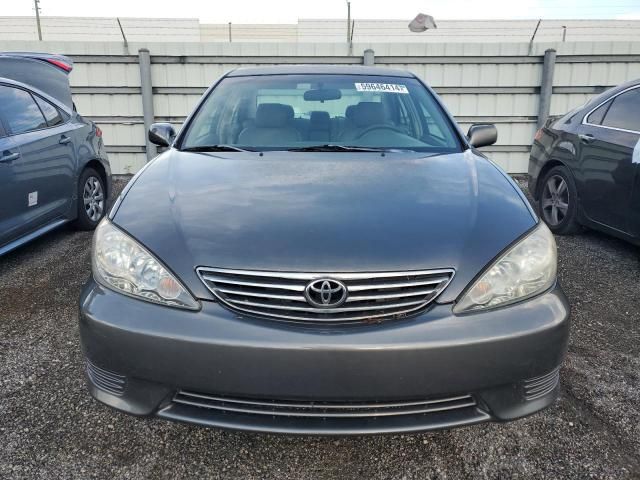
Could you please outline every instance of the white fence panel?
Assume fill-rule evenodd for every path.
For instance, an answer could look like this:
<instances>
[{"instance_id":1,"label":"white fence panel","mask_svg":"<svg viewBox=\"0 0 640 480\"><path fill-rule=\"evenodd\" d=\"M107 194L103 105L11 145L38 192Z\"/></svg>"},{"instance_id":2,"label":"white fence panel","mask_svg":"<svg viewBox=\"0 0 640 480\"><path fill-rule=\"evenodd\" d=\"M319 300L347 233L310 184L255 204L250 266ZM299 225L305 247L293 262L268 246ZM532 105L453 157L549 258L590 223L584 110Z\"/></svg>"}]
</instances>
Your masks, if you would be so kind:
<instances>
[{"instance_id":1,"label":"white fence panel","mask_svg":"<svg viewBox=\"0 0 640 480\"><path fill-rule=\"evenodd\" d=\"M286 63L361 64L363 51L368 48L375 50L375 65L412 71L436 90L465 131L474 122L491 122L496 124L499 134L498 143L484 150L510 173L526 172L530 145L535 131L539 107L544 51L549 47L557 50L550 115L561 115L585 102L594 95L608 88L640 76L640 43L624 42L536 43L532 47L527 43L356 43L351 48L345 43L264 42L260 43L208 43L177 41L173 43L130 43L127 48L115 42L30 42L0 41L0 51L48 51L70 55L75 64L70 80L78 110L102 128L115 173L135 173L146 161L140 70L138 63L138 49L150 48L154 114L157 121L170 121L179 127L205 90L223 74L237 67ZM188 20L179 24L173 34L187 38L193 34L193 23ZM315 36L324 26L309 23L304 26ZM135 24L136 32L141 36L148 34L147 25ZM225 29L211 26L210 36L223 36ZM293 35L293 30L271 32L275 38L282 34Z\"/></svg>"}]
</instances>

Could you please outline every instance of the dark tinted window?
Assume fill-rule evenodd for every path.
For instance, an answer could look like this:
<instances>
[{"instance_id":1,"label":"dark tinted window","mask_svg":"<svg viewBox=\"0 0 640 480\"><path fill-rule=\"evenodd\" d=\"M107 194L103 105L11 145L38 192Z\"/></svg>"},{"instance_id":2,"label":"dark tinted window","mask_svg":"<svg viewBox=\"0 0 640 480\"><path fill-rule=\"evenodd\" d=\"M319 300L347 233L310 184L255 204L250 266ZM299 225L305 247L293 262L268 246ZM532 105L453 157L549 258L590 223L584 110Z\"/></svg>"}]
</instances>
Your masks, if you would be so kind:
<instances>
[{"instance_id":1,"label":"dark tinted window","mask_svg":"<svg viewBox=\"0 0 640 480\"><path fill-rule=\"evenodd\" d=\"M602 122L603 126L613 127L640 132L640 89L634 89L617 96L608 110Z\"/></svg>"},{"instance_id":2,"label":"dark tinted window","mask_svg":"<svg viewBox=\"0 0 640 480\"><path fill-rule=\"evenodd\" d=\"M47 124L39 108L30 93L20 89L4 86L0 86L0 105L2 105L2 112L9 129L12 134L18 134L38 129L45 128Z\"/></svg>"},{"instance_id":3,"label":"dark tinted window","mask_svg":"<svg viewBox=\"0 0 640 480\"><path fill-rule=\"evenodd\" d=\"M607 111L611 105L611 101L609 101L599 107L590 114L587 119L587 123L595 125L601 125L604 117Z\"/></svg>"},{"instance_id":4,"label":"dark tinted window","mask_svg":"<svg viewBox=\"0 0 640 480\"><path fill-rule=\"evenodd\" d=\"M64 120L58 109L51 104L47 101L41 98L34 94L34 97L46 119L48 125L53 126L58 125L64 123Z\"/></svg>"}]
</instances>

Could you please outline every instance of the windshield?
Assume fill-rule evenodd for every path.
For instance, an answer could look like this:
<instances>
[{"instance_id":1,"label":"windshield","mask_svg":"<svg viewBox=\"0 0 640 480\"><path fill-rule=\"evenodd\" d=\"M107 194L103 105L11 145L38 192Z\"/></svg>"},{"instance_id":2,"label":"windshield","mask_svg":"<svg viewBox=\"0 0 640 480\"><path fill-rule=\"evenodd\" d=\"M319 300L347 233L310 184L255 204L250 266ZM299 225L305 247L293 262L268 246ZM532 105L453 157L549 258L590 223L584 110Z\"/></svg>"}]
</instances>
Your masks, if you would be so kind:
<instances>
[{"instance_id":1,"label":"windshield","mask_svg":"<svg viewBox=\"0 0 640 480\"><path fill-rule=\"evenodd\" d=\"M442 152L460 151L460 145L451 122L428 90L414 78L375 76L317 74L313 75L273 75L224 78L209 94L190 123L180 145L180 149L194 149L221 145L251 150L292 150L316 146L347 147L374 148ZM350 151L343 148L338 151Z\"/></svg>"}]
</instances>

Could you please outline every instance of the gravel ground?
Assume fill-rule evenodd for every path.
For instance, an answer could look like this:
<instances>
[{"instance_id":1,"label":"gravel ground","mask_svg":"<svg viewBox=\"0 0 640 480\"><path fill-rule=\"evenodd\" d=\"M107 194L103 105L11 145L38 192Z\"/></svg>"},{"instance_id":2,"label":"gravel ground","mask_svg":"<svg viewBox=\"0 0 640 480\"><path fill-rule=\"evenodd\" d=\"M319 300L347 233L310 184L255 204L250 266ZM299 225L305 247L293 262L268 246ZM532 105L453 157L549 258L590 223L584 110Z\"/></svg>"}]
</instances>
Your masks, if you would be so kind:
<instances>
[{"instance_id":1,"label":"gravel ground","mask_svg":"<svg viewBox=\"0 0 640 480\"><path fill-rule=\"evenodd\" d=\"M62 228L0 259L0 478L295 478L306 479L329 478L555 478L640 478L640 249L597 233L587 232L578 236L558 238L560 280L572 304L572 331L568 357L562 370L562 388L558 403L541 413L507 425L488 424L420 435L343 438L291 437L228 432L126 416L92 401L85 389L77 323L77 297L90 269L89 255L91 234Z\"/></svg>"}]
</instances>

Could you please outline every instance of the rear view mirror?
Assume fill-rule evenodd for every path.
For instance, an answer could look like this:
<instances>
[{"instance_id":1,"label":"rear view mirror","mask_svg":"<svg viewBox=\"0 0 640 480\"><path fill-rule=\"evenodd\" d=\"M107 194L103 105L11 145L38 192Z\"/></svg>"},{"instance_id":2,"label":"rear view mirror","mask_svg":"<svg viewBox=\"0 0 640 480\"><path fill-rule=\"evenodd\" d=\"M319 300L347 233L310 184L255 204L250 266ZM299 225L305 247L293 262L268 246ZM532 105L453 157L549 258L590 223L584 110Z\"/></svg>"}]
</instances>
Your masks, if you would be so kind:
<instances>
[{"instance_id":1,"label":"rear view mirror","mask_svg":"<svg viewBox=\"0 0 640 480\"><path fill-rule=\"evenodd\" d=\"M498 133L494 124L473 124L468 131L467 137L471 146L478 148L491 145L497 141Z\"/></svg>"},{"instance_id":2,"label":"rear view mirror","mask_svg":"<svg viewBox=\"0 0 640 480\"><path fill-rule=\"evenodd\" d=\"M151 142L159 146L164 147L168 147L173 141L176 135L176 133L173 127L170 123L154 123L149 127L148 137Z\"/></svg>"},{"instance_id":3,"label":"rear view mirror","mask_svg":"<svg viewBox=\"0 0 640 480\"><path fill-rule=\"evenodd\" d=\"M304 101L318 101L323 102L329 100L336 100L341 98L341 94L340 90L336 89L314 89L305 91L304 96Z\"/></svg>"}]
</instances>

